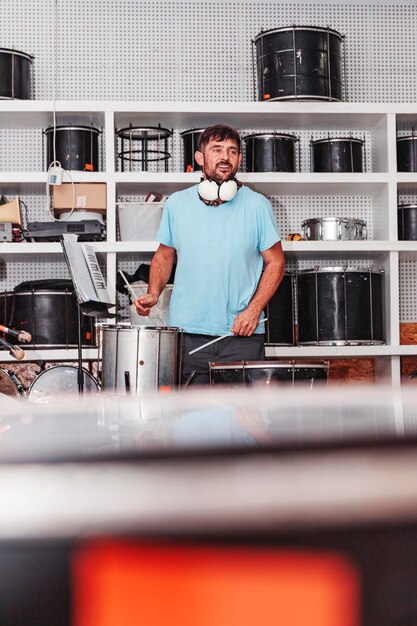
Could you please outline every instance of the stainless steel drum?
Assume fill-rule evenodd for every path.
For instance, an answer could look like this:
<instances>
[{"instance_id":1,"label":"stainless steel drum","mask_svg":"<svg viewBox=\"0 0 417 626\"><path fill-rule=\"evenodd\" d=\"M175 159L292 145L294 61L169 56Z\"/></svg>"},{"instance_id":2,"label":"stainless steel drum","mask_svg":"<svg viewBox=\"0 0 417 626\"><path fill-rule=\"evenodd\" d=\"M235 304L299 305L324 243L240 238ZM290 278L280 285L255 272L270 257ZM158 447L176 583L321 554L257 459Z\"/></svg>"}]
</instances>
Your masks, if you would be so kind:
<instances>
[{"instance_id":1,"label":"stainless steel drum","mask_svg":"<svg viewBox=\"0 0 417 626\"><path fill-rule=\"evenodd\" d=\"M324 172L343 173L364 172L364 140L350 137L337 137L310 141L310 163L312 172Z\"/></svg>"},{"instance_id":2,"label":"stainless steel drum","mask_svg":"<svg viewBox=\"0 0 417 626\"><path fill-rule=\"evenodd\" d=\"M183 161L184 171L187 172L200 171L202 167L196 163L194 156L195 152L198 148L200 138L204 130L205 129L196 129L192 128L194 129L187 130L180 133L183 140Z\"/></svg>"},{"instance_id":3,"label":"stainless steel drum","mask_svg":"<svg viewBox=\"0 0 417 626\"><path fill-rule=\"evenodd\" d=\"M209 374L211 386L225 385L229 387L248 386L256 384L263 385L289 384L293 386L297 384L303 383L311 387L315 384L327 382L329 366L329 363L317 364L308 364L302 363L296 364L292 362L283 363L283 362L269 360L271 361L248 361L221 363L209 363Z\"/></svg>"},{"instance_id":4,"label":"stainless steel drum","mask_svg":"<svg viewBox=\"0 0 417 626\"><path fill-rule=\"evenodd\" d=\"M258 100L283 100L296 99L319 100L342 100L344 96L343 91L343 63L342 46L343 36L335 30L311 26L293 26L271 29L260 33L253 42L256 54L256 62L258 93Z\"/></svg>"},{"instance_id":5,"label":"stainless steel drum","mask_svg":"<svg viewBox=\"0 0 417 626\"><path fill-rule=\"evenodd\" d=\"M417 204L409 204L407 205L403 204L398 206L398 240L410 240L414 241L417 240Z\"/></svg>"},{"instance_id":6,"label":"stainless steel drum","mask_svg":"<svg viewBox=\"0 0 417 626\"><path fill-rule=\"evenodd\" d=\"M5 369L0 368L0 393L9 396L18 397L24 395L24 389L18 378L11 372Z\"/></svg>"},{"instance_id":7,"label":"stainless steel drum","mask_svg":"<svg viewBox=\"0 0 417 626\"><path fill-rule=\"evenodd\" d=\"M375 345L384 343L384 306L383 271L366 270L336 267L328 268L302 270L296 274L296 295L299 345Z\"/></svg>"},{"instance_id":8,"label":"stainless steel drum","mask_svg":"<svg viewBox=\"0 0 417 626\"><path fill-rule=\"evenodd\" d=\"M104 324L99 326L100 336L101 386L103 391L114 391L122 395L130 393L138 395L142 391L157 391L163 388L175 388L179 384L181 372L181 356L182 332L179 328L168 327L134 326L127 324Z\"/></svg>"},{"instance_id":9,"label":"stainless steel drum","mask_svg":"<svg viewBox=\"0 0 417 626\"><path fill-rule=\"evenodd\" d=\"M308 219L302 222L302 237L308 240L362 240L367 239L367 229L366 222L362 220L354 218L346 218L326 217L324 218L314 218Z\"/></svg>"},{"instance_id":10,"label":"stainless steel drum","mask_svg":"<svg viewBox=\"0 0 417 626\"><path fill-rule=\"evenodd\" d=\"M296 136L287 134L269 133L257 133L243 137L243 142L245 146L245 172L295 172L297 169L297 163L295 146L298 140Z\"/></svg>"},{"instance_id":11,"label":"stainless steel drum","mask_svg":"<svg viewBox=\"0 0 417 626\"><path fill-rule=\"evenodd\" d=\"M265 324L265 345L291 346L295 344L294 323L294 316L295 308L294 304L293 273L286 272L282 281L278 288L267 305L264 312L267 320Z\"/></svg>"},{"instance_id":12,"label":"stainless steel drum","mask_svg":"<svg viewBox=\"0 0 417 626\"><path fill-rule=\"evenodd\" d=\"M28 396L29 400L37 402L46 402L52 397L63 394L71 394L78 393L78 368L70 365L58 365L45 370L38 375L29 388ZM98 385L96 380L87 370L83 369L83 389L84 393L89 393L98 391Z\"/></svg>"},{"instance_id":13,"label":"stainless steel drum","mask_svg":"<svg viewBox=\"0 0 417 626\"><path fill-rule=\"evenodd\" d=\"M16 50L2 48L0 51L0 99L32 99L32 70L33 56Z\"/></svg>"}]
</instances>

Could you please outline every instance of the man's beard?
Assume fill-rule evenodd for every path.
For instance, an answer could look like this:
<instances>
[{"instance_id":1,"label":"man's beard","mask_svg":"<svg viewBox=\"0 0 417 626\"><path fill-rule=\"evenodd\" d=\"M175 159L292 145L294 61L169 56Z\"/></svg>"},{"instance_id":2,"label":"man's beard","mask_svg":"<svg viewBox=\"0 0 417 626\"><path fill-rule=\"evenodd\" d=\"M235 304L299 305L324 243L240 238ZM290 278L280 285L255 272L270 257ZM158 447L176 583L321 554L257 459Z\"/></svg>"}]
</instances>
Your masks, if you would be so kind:
<instances>
[{"instance_id":1,"label":"man's beard","mask_svg":"<svg viewBox=\"0 0 417 626\"><path fill-rule=\"evenodd\" d=\"M231 168L228 173L223 176L217 172L217 168L213 168L212 170L204 170L204 173L207 178L216 182L220 185L221 183L234 178L237 171L237 168L234 170L231 164L226 162L222 162L217 165L217 167L223 164L223 165L227 164Z\"/></svg>"}]
</instances>

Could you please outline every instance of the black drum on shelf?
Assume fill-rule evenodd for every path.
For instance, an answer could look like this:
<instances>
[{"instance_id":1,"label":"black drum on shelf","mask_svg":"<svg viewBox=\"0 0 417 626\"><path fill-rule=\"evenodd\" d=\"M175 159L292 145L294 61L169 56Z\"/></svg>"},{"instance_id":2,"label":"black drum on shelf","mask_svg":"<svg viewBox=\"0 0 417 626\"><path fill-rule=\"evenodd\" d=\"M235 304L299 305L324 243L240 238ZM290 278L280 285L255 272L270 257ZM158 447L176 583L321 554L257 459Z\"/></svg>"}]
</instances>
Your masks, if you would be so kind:
<instances>
[{"instance_id":1,"label":"black drum on shelf","mask_svg":"<svg viewBox=\"0 0 417 626\"><path fill-rule=\"evenodd\" d=\"M269 133L256 133L244 137L243 140L245 147L245 168L246 172L296 172L296 153L295 146L298 140L296 136L287 134Z\"/></svg>"},{"instance_id":2,"label":"black drum on shelf","mask_svg":"<svg viewBox=\"0 0 417 626\"><path fill-rule=\"evenodd\" d=\"M296 289L298 332L298 345L371 345L384 343L384 325L383 321L384 301L383 271L365 270L337 268L310 269L298 272L296 276Z\"/></svg>"},{"instance_id":3,"label":"black drum on shelf","mask_svg":"<svg viewBox=\"0 0 417 626\"><path fill-rule=\"evenodd\" d=\"M408 136L397 137L397 172L417 172L417 135L413 134Z\"/></svg>"},{"instance_id":4,"label":"black drum on shelf","mask_svg":"<svg viewBox=\"0 0 417 626\"><path fill-rule=\"evenodd\" d=\"M232 388L240 386L288 384L295 386L296 384L303 383L309 386L316 384L327 383L329 364L314 364L302 363L297 365L292 362L285 363L278 361L247 361L223 363L209 363L209 378L211 386L225 385Z\"/></svg>"},{"instance_id":5,"label":"black drum on shelf","mask_svg":"<svg viewBox=\"0 0 417 626\"><path fill-rule=\"evenodd\" d=\"M78 305L72 282L68 280L51 280L28 281L15 287L14 291L1 294L0 299L0 323L9 327L28 332L32 335L32 341L23 345L35 348L70 348L78 346ZM95 331L93 318L82 315L82 346L91 347L95 345ZM10 337L9 342L13 344L18 342Z\"/></svg>"},{"instance_id":6,"label":"black drum on shelf","mask_svg":"<svg viewBox=\"0 0 417 626\"><path fill-rule=\"evenodd\" d=\"M262 31L254 40L258 94L258 100L290 100L294 99L317 100L343 100L343 61L342 46L343 36L335 30L311 26L293 26Z\"/></svg>"},{"instance_id":7,"label":"black drum on shelf","mask_svg":"<svg viewBox=\"0 0 417 626\"><path fill-rule=\"evenodd\" d=\"M54 160L59 161L65 170L75 170L100 171L99 156L99 140L100 130L91 126L69 126L57 126L55 134L55 160L54 157L54 128L50 127L44 131L46 139L46 153L47 159L46 170Z\"/></svg>"},{"instance_id":8,"label":"black drum on shelf","mask_svg":"<svg viewBox=\"0 0 417 626\"><path fill-rule=\"evenodd\" d=\"M417 204L410 204L408 205L399 205L397 213L398 215L398 240L410 240L412 241L417 240Z\"/></svg>"},{"instance_id":9,"label":"black drum on shelf","mask_svg":"<svg viewBox=\"0 0 417 626\"><path fill-rule=\"evenodd\" d=\"M286 272L280 285L268 304L264 311L267 321L265 324L265 345L291 346L295 344L294 330L294 303L293 274Z\"/></svg>"},{"instance_id":10,"label":"black drum on shelf","mask_svg":"<svg viewBox=\"0 0 417 626\"><path fill-rule=\"evenodd\" d=\"M32 99L32 70L33 56L16 50L0 48L0 99Z\"/></svg>"},{"instance_id":11,"label":"black drum on shelf","mask_svg":"<svg viewBox=\"0 0 417 626\"><path fill-rule=\"evenodd\" d=\"M364 172L364 160L363 156L364 144L364 140L349 137L351 138L329 138L312 141L310 142L311 152L311 172L334 172L338 173L349 172Z\"/></svg>"},{"instance_id":12,"label":"black drum on shelf","mask_svg":"<svg viewBox=\"0 0 417 626\"><path fill-rule=\"evenodd\" d=\"M204 130L205 129L190 129L180 133L183 141L183 166L185 172L201 171L201 168L195 160L194 157L195 152L198 148L200 138Z\"/></svg>"}]
</instances>

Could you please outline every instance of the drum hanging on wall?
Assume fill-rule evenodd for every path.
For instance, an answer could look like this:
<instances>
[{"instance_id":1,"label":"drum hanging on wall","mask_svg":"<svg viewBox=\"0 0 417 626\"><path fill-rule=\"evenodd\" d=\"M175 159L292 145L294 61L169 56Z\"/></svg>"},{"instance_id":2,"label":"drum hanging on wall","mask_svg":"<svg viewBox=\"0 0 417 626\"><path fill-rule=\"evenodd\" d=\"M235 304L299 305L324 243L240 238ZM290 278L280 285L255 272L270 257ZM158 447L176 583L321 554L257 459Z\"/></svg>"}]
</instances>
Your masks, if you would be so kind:
<instances>
[{"instance_id":1,"label":"drum hanging on wall","mask_svg":"<svg viewBox=\"0 0 417 626\"><path fill-rule=\"evenodd\" d=\"M69 348L78 346L78 307L73 285L70 280L55 280L51 279L26 282L15 287L14 291L2 294L0 306L0 324L19 330L24 330L32 335L32 341L24 345L36 348ZM81 331L83 346L90 347L95 345L95 333L93 317L82 316ZM16 343L16 340L10 339L10 343Z\"/></svg>"},{"instance_id":2,"label":"drum hanging on wall","mask_svg":"<svg viewBox=\"0 0 417 626\"><path fill-rule=\"evenodd\" d=\"M183 141L183 164L185 172L201 171L201 167L197 163L194 158L195 152L198 148L199 141L204 129L190 129L180 133Z\"/></svg>"},{"instance_id":3,"label":"drum hanging on wall","mask_svg":"<svg viewBox=\"0 0 417 626\"><path fill-rule=\"evenodd\" d=\"M57 126L55 130L55 154L54 151L54 128L50 127L44 131L46 139L46 155L47 159L46 170L54 160L59 161L65 170L73 170L100 171L98 139L101 132L100 130L91 126L69 126Z\"/></svg>"},{"instance_id":4,"label":"drum hanging on wall","mask_svg":"<svg viewBox=\"0 0 417 626\"><path fill-rule=\"evenodd\" d=\"M371 345L384 343L384 325L383 320L384 306L383 271L363 270L347 268L304 269L296 274L296 292L299 345Z\"/></svg>"},{"instance_id":5,"label":"drum hanging on wall","mask_svg":"<svg viewBox=\"0 0 417 626\"><path fill-rule=\"evenodd\" d=\"M295 135L272 133L259 133L248 135L243 138L245 149L245 168L246 172L296 172L296 153L295 146L298 139Z\"/></svg>"},{"instance_id":6,"label":"drum hanging on wall","mask_svg":"<svg viewBox=\"0 0 417 626\"><path fill-rule=\"evenodd\" d=\"M339 173L348 172L364 172L364 160L363 156L364 148L364 140L350 137L346 138L341 137L337 138L330 138L316 140L310 142L311 172L334 172Z\"/></svg>"},{"instance_id":7,"label":"drum hanging on wall","mask_svg":"<svg viewBox=\"0 0 417 626\"><path fill-rule=\"evenodd\" d=\"M34 56L15 50L2 48L0 51L0 99L32 99L32 65Z\"/></svg>"},{"instance_id":8,"label":"drum hanging on wall","mask_svg":"<svg viewBox=\"0 0 417 626\"><path fill-rule=\"evenodd\" d=\"M408 136L397 137L397 172L417 172L417 136L413 133L412 135Z\"/></svg>"},{"instance_id":9,"label":"drum hanging on wall","mask_svg":"<svg viewBox=\"0 0 417 626\"><path fill-rule=\"evenodd\" d=\"M417 240L417 204L410 204L408 205L402 205L398 206L398 240L408 240L413 241Z\"/></svg>"},{"instance_id":10,"label":"drum hanging on wall","mask_svg":"<svg viewBox=\"0 0 417 626\"><path fill-rule=\"evenodd\" d=\"M315 100L343 100L343 74L344 52L342 48L343 36L335 30L311 26L284 27L263 31L256 37L253 43L255 50L258 100L290 100L294 99Z\"/></svg>"}]
</instances>

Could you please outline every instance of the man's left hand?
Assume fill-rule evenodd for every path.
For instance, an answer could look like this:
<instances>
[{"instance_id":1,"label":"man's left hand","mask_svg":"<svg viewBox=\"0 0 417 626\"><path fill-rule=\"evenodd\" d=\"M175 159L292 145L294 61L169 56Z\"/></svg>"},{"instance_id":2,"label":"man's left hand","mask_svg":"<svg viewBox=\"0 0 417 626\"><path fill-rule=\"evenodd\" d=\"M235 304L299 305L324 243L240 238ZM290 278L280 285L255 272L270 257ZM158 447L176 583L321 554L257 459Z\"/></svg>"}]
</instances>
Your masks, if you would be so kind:
<instances>
[{"instance_id":1,"label":"man's left hand","mask_svg":"<svg viewBox=\"0 0 417 626\"><path fill-rule=\"evenodd\" d=\"M259 321L259 314L248 309L248 308L243 311L235 318L234 323L232 329L233 334L237 336L248 336L252 335L255 331L258 325Z\"/></svg>"}]
</instances>

